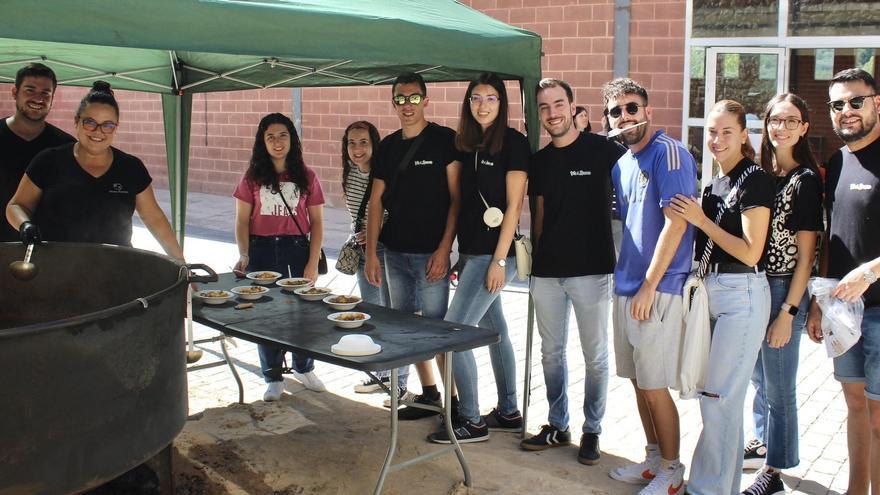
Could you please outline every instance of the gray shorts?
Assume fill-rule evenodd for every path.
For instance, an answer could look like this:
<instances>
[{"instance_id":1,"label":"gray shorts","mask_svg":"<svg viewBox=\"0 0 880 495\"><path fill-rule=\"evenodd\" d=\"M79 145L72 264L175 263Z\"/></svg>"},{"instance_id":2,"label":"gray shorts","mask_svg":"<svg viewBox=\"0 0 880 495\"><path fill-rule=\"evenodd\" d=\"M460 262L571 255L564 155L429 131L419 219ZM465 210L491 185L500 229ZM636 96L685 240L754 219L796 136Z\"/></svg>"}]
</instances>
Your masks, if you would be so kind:
<instances>
[{"instance_id":1,"label":"gray shorts","mask_svg":"<svg viewBox=\"0 0 880 495\"><path fill-rule=\"evenodd\" d=\"M682 296L657 292L654 300L650 318L645 321L635 321L631 315L631 307L632 297L614 295L613 306L614 345L617 376L634 380L640 389L651 390L677 387L681 343L684 331Z\"/></svg>"}]
</instances>

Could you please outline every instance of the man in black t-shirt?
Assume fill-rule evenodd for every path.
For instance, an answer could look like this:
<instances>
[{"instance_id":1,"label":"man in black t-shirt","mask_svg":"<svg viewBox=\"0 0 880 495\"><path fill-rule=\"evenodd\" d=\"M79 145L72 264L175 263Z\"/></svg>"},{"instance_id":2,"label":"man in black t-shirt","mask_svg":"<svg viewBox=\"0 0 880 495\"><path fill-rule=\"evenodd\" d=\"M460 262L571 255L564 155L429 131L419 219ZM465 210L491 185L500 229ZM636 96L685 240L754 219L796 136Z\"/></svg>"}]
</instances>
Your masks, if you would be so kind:
<instances>
[{"instance_id":1,"label":"man in black t-shirt","mask_svg":"<svg viewBox=\"0 0 880 495\"><path fill-rule=\"evenodd\" d=\"M52 105L57 82L54 72L48 67L39 63L32 63L22 68L17 72L12 94L15 104L15 114L0 121L0 203L4 211L7 204L13 196L25 172L26 168L36 154L43 150L74 141L73 137L54 126L45 122ZM20 237L19 232L6 222L4 217L4 221L0 221L0 242L18 241Z\"/></svg>"},{"instance_id":2,"label":"man in black t-shirt","mask_svg":"<svg viewBox=\"0 0 880 495\"><path fill-rule=\"evenodd\" d=\"M456 159L453 130L425 121L424 110L428 104L425 81L417 74L404 74L397 78L392 87L392 104L401 123L402 128L383 139L377 151L377 159L368 211L365 274L371 284L379 286L382 275L377 253L377 243L381 241L385 248L385 265L391 308L413 313L420 308L423 317L442 319L447 311L449 291L448 277L451 251L459 208L459 185L460 163ZM415 364L422 386L422 393L413 399L416 403L440 405L440 399L430 361ZM398 414L401 420L417 419L438 414L424 409L407 407ZM382 215L372 215L385 210L389 213L383 226Z\"/></svg>"},{"instance_id":3,"label":"man in black t-shirt","mask_svg":"<svg viewBox=\"0 0 880 495\"><path fill-rule=\"evenodd\" d=\"M621 146L595 134L579 132L572 123L575 108L571 88L563 80L543 79L537 87L538 112L543 126L551 136L552 142L533 157L530 173L531 194L536 196L535 227L535 247L530 291L534 300L538 327L542 342L542 361L548 401L550 407L548 424L538 434L521 442L521 448L534 451L569 444L571 440L567 400L565 352L569 310L574 308L586 370L584 406L585 421L577 460L590 466L599 462L598 438L605 409L608 376L608 330L612 293L612 275L615 264L615 252L611 226L611 169L625 151Z\"/></svg>"},{"instance_id":4,"label":"man in black t-shirt","mask_svg":"<svg viewBox=\"0 0 880 495\"><path fill-rule=\"evenodd\" d=\"M851 302L863 297L865 308L861 329L861 339L843 354L834 359L834 377L841 382L848 410L847 422L850 460L849 493L868 493L869 485L873 484L871 491L876 493L880 480L872 479L880 470L880 379L880 284L876 283L880 269L880 126L878 122L880 98L874 77L860 69L848 69L838 73L832 78L829 90L830 115L835 133L847 144L833 155L827 166L825 197L828 219L828 230L821 256L820 271L840 281L832 295ZM813 300L807 325L811 340L822 341L821 311Z\"/></svg>"}]
</instances>

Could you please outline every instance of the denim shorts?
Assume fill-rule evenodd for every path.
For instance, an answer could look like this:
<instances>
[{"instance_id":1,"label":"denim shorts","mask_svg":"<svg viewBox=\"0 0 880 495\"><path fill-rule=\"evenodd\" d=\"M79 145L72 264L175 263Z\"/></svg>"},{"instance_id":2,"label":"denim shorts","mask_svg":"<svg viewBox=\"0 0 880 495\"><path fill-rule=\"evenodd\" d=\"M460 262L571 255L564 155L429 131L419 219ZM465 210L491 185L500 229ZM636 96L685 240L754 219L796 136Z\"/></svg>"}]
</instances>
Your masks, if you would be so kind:
<instances>
[{"instance_id":1,"label":"denim shorts","mask_svg":"<svg viewBox=\"0 0 880 495\"><path fill-rule=\"evenodd\" d=\"M865 396L872 400L880 400L880 306L865 308L862 324L862 336L857 343L844 354L834 359L834 375L837 380L843 383L865 383Z\"/></svg>"}]
</instances>

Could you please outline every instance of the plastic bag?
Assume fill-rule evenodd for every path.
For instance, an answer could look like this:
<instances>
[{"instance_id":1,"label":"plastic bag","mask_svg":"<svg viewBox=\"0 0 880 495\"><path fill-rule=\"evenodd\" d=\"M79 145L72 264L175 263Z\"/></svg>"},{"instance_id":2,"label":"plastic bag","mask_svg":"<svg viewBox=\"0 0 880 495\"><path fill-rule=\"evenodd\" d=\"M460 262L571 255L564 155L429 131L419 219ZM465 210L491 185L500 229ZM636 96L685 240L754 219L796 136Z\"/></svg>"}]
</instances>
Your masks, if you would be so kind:
<instances>
[{"instance_id":1,"label":"plastic bag","mask_svg":"<svg viewBox=\"0 0 880 495\"><path fill-rule=\"evenodd\" d=\"M826 351L829 357L838 357L850 349L861 338L861 326L864 310L864 301L860 298L855 304L837 298L831 295L834 289L839 283L838 279L814 277L810 279L808 286L810 294L814 297L823 314L821 325Z\"/></svg>"}]
</instances>

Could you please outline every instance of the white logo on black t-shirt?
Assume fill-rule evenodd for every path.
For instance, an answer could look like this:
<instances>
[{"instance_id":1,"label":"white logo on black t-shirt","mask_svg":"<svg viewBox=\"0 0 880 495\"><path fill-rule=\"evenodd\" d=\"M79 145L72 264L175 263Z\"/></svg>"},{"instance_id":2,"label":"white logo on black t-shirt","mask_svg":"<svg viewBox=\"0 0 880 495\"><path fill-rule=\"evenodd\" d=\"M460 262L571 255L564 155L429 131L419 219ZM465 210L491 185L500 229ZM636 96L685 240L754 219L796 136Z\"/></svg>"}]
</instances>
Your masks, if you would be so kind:
<instances>
[{"instance_id":1,"label":"white logo on black t-shirt","mask_svg":"<svg viewBox=\"0 0 880 495\"><path fill-rule=\"evenodd\" d=\"M108 192L112 194L128 194L128 192L121 183L113 183L110 190Z\"/></svg>"},{"instance_id":2,"label":"white logo on black t-shirt","mask_svg":"<svg viewBox=\"0 0 880 495\"><path fill-rule=\"evenodd\" d=\"M864 191L871 190L872 188L873 187L869 184L860 183L856 184L852 183L851 182L849 190Z\"/></svg>"},{"instance_id":3,"label":"white logo on black t-shirt","mask_svg":"<svg viewBox=\"0 0 880 495\"><path fill-rule=\"evenodd\" d=\"M259 192L260 196L260 215L271 216L288 216L288 211L278 194L273 194L270 186L266 185L261 187ZM280 182L281 195L282 193L285 199L290 206L294 215L297 215L296 205L298 205L300 197L299 191L295 184L291 182Z\"/></svg>"},{"instance_id":4,"label":"white logo on black t-shirt","mask_svg":"<svg viewBox=\"0 0 880 495\"><path fill-rule=\"evenodd\" d=\"M494 162L483 159L481 159L480 162L481 166L482 165L493 167L494 166Z\"/></svg>"},{"instance_id":5,"label":"white logo on black t-shirt","mask_svg":"<svg viewBox=\"0 0 880 495\"><path fill-rule=\"evenodd\" d=\"M414 163L415 166L420 166L433 165L433 161L431 160L416 160Z\"/></svg>"},{"instance_id":6,"label":"white logo on black t-shirt","mask_svg":"<svg viewBox=\"0 0 880 495\"><path fill-rule=\"evenodd\" d=\"M570 176L589 176L591 175L591 171L585 170L578 170L576 171L570 171Z\"/></svg>"}]
</instances>

